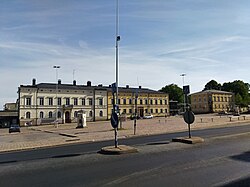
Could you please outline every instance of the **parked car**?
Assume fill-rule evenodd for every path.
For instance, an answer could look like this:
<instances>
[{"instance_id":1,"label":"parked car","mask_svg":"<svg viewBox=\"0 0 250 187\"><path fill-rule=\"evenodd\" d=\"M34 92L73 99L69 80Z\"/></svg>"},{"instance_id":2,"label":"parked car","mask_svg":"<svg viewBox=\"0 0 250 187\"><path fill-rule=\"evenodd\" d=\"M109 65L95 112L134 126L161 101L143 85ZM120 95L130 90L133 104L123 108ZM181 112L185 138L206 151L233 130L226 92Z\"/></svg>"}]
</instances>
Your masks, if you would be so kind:
<instances>
[{"instance_id":1,"label":"parked car","mask_svg":"<svg viewBox=\"0 0 250 187\"><path fill-rule=\"evenodd\" d=\"M17 124L11 124L9 128L9 133L16 132L20 132L20 126Z\"/></svg>"},{"instance_id":2,"label":"parked car","mask_svg":"<svg viewBox=\"0 0 250 187\"><path fill-rule=\"evenodd\" d=\"M148 114L143 117L145 119L152 119L153 117L153 115L152 114Z\"/></svg>"}]
</instances>

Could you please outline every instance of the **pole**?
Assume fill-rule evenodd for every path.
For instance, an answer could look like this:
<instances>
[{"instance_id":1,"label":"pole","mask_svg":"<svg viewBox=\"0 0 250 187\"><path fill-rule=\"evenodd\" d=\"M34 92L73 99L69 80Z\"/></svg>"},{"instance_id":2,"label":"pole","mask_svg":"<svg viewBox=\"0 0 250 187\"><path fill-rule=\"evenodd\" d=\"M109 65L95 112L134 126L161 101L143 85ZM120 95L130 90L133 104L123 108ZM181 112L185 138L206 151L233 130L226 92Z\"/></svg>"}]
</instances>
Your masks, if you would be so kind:
<instances>
[{"instance_id":1,"label":"pole","mask_svg":"<svg viewBox=\"0 0 250 187\"><path fill-rule=\"evenodd\" d=\"M116 104L118 109L118 73L119 69L118 64L119 58L118 54L119 56L119 43L120 39L119 32L119 2L120 1L116 0ZM115 148L119 147L118 146L117 129L116 127L115 129ZM113 111L116 112L120 112L118 111Z\"/></svg>"},{"instance_id":2,"label":"pole","mask_svg":"<svg viewBox=\"0 0 250 187\"><path fill-rule=\"evenodd\" d=\"M184 106L183 107L185 113L186 109L186 102L185 93L183 91L183 96L184 94L183 98L184 98L183 102ZM184 74L179 75L182 76L183 82L183 88L184 86L184 77L187 75L183 73Z\"/></svg>"},{"instance_id":3,"label":"pole","mask_svg":"<svg viewBox=\"0 0 250 187\"><path fill-rule=\"evenodd\" d=\"M55 113L56 119L56 128L58 128L58 69L61 67L59 66L53 66L53 67L56 71L56 115Z\"/></svg>"}]
</instances>

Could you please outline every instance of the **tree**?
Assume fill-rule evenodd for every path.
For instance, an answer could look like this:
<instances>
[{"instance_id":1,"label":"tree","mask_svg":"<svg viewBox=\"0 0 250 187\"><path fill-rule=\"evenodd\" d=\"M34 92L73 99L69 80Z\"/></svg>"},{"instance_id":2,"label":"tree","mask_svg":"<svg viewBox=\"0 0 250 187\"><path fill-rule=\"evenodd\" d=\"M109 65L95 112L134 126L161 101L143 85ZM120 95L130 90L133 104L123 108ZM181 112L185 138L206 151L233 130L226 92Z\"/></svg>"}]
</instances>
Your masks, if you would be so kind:
<instances>
[{"instance_id":1,"label":"tree","mask_svg":"<svg viewBox=\"0 0 250 187\"><path fill-rule=\"evenodd\" d=\"M204 89L203 90L203 91L208 90L221 90L221 84L216 82L215 80L212 80L210 81L206 84Z\"/></svg>"},{"instance_id":2,"label":"tree","mask_svg":"<svg viewBox=\"0 0 250 187\"><path fill-rule=\"evenodd\" d=\"M222 87L223 92L224 91L233 92L235 95L235 101L236 105L242 106L246 106L248 105L250 101L249 90L249 84L244 82L240 80L237 80L233 82L224 83Z\"/></svg>"},{"instance_id":3,"label":"tree","mask_svg":"<svg viewBox=\"0 0 250 187\"><path fill-rule=\"evenodd\" d=\"M179 101L177 102L182 103L183 103L183 90L175 84L169 84L171 85L167 85L160 90L158 91L164 92L169 94L169 100Z\"/></svg>"}]
</instances>

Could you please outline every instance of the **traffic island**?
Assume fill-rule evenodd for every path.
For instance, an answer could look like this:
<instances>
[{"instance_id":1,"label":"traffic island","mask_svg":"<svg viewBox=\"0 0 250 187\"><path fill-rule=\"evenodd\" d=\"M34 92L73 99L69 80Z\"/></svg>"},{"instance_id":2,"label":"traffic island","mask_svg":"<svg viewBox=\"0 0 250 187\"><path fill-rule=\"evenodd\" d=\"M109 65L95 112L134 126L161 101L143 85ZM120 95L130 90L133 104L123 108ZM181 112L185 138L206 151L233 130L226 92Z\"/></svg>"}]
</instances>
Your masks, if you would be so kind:
<instances>
[{"instance_id":1,"label":"traffic island","mask_svg":"<svg viewBox=\"0 0 250 187\"><path fill-rule=\"evenodd\" d=\"M177 137L179 138L174 138L173 137L172 142L179 142L189 144L203 143L204 141L204 139L199 137L190 137L192 138L186 137Z\"/></svg>"},{"instance_id":2,"label":"traffic island","mask_svg":"<svg viewBox=\"0 0 250 187\"><path fill-rule=\"evenodd\" d=\"M104 147L98 152L102 154L113 155L127 154L132 153L136 153L139 151L135 148L130 146L122 145L120 145L116 147L114 146L110 146Z\"/></svg>"}]
</instances>

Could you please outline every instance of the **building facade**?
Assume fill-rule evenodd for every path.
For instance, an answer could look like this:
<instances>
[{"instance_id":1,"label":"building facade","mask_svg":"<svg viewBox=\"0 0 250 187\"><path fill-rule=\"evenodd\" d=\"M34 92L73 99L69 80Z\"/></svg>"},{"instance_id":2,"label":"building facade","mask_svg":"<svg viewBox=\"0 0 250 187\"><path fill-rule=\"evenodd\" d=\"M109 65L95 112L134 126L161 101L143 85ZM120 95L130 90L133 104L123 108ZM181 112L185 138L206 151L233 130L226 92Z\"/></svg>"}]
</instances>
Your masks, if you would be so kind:
<instances>
[{"instance_id":1,"label":"building facade","mask_svg":"<svg viewBox=\"0 0 250 187\"><path fill-rule=\"evenodd\" d=\"M60 79L57 84L45 83L36 84L36 80L34 78L31 85L21 85L18 89L19 98L18 99L18 114L20 122L20 125L30 124L35 125L54 123L56 122L63 123L77 122L77 115L79 111L86 113L87 121L107 120L111 117L113 106L113 98L111 86L104 86L100 85L96 86L92 86L89 80L86 85L77 85L75 80L72 84L62 84ZM135 106L137 106L138 114L142 117L146 114L152 114L155 116L162 116L169 115L169 107L168 94L144 88L130 88L128 86L125 88L119 88L119 102L120 112L129 117L133 113L135 112ZM136 100L136 92L138 96ZM137 99L137 105L135 104Z\"/></svg>"},{"instance_id":2,"label":"building facade","mask_svg":"<svg viewBox=\"0 0 250 187\"><path fill-rule=\"evenodd\" d=\"M191 99L191 107L193 112L196 113L207 113L220 112L224 111L226 112L233 111L235 106L234 95L234 93L224 91L216 90L206 90L204 91L191 94L190 93Z\"/></svg>"},{"instance_id":3,"label":"building facade","mask_svg":"<svg viewBox=\"0 0 250 187\"><path fill-rule=\"evenodd\" d=\"M151 115L160 117L164 116L169 115L169 99L168 94L161 92L152 90L139 86L139 88L130 88L128 84L126 87L123 87L119 88L118 100L119 110L120 108L120 113L127 116L128 117L132 116L137 110L137 116L142 117L148 114L153 114ZM113 99L112 90L113 89L109 88L107 89L108 93L108 100L107 98L108 104L108 118L110 118L112 113L113 107Z\"/></svg>"}]
</instances>

